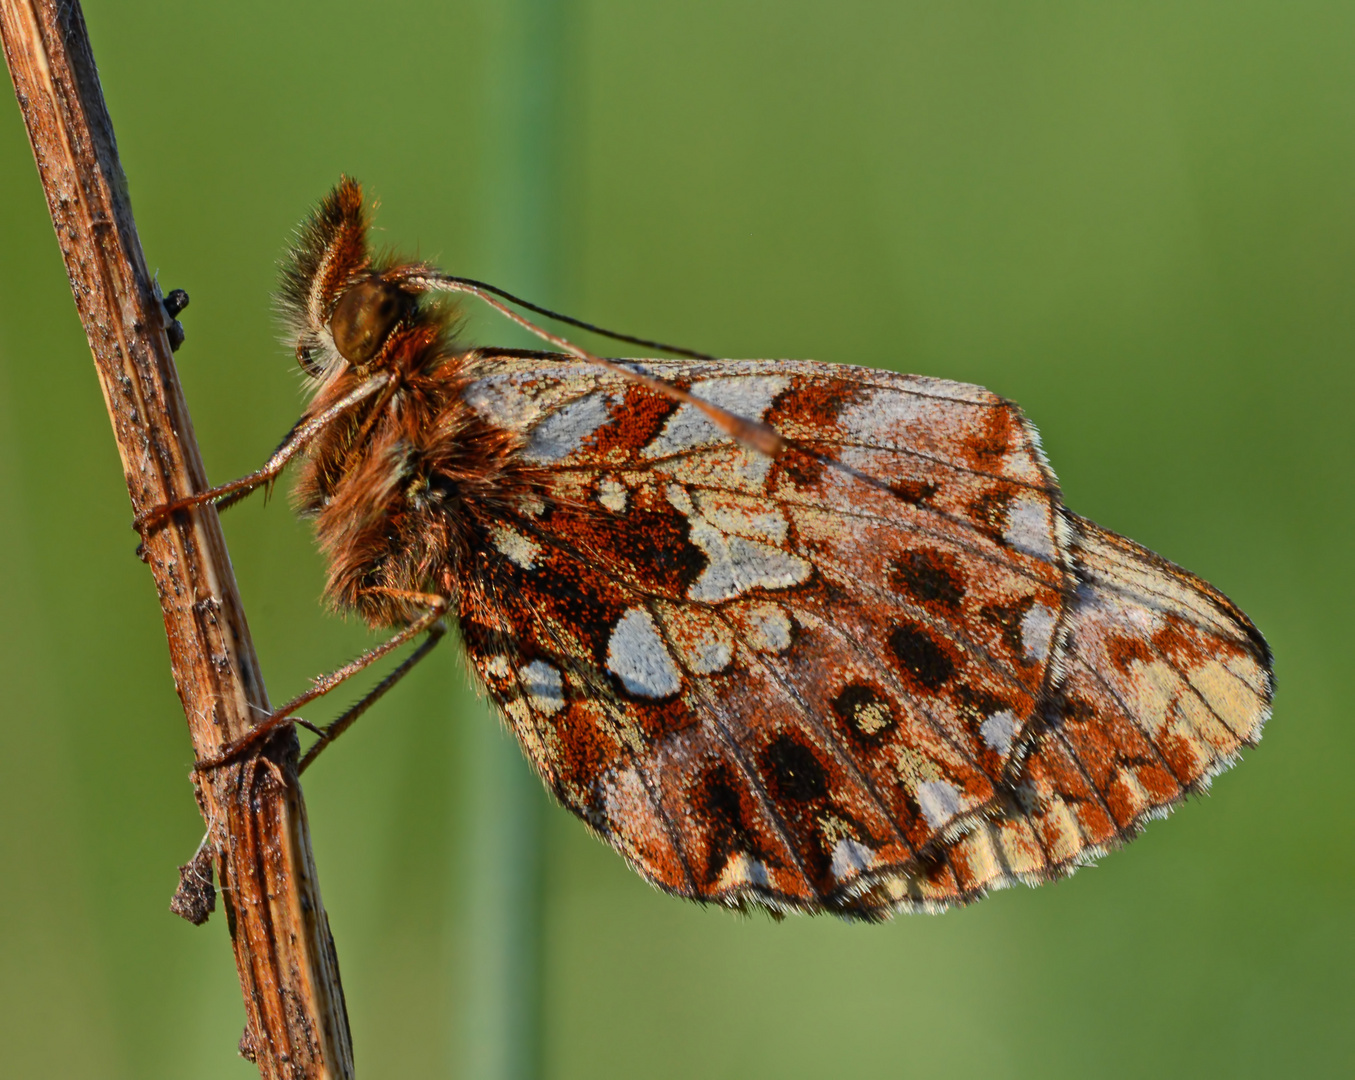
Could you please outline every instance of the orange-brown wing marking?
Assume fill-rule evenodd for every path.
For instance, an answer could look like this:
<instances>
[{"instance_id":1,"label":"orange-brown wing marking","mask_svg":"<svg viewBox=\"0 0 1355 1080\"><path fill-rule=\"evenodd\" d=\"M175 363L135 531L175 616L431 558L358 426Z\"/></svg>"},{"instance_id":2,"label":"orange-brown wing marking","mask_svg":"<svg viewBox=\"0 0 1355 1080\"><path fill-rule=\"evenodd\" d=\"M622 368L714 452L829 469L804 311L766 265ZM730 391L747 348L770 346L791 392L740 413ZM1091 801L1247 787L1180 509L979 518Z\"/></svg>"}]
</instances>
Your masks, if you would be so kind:
<instances>
[{"instance_id":1,"label":"orange-brown wing marking","mask_svg":"<svg viewBox=\"0 0 1355 1080\"><path fill-rule=\"evenodd\" d=\"M680 896L698 894L675 824L665 816L646 770L634 767L637 761L651 756L656 730L690 721L672 701L657 710L638 710L618 698L613 685L592 657L597 645L570 628L605 627L621 613L614 591L572 575L542 574L549 593L523 586L521 569L509 556L491 550L461 598L460 624L467 654L533 765L557 797L614 846L648 879Z\"/></svg>"}]
</instances>

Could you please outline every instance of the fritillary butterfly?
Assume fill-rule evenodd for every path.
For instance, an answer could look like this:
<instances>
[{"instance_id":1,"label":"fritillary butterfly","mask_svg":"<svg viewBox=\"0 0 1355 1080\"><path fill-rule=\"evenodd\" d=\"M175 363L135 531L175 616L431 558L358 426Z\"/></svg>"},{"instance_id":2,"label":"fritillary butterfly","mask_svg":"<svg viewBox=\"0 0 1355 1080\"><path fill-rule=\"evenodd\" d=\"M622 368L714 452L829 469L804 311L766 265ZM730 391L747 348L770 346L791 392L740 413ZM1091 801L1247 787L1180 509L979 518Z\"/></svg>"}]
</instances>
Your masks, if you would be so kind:
<instances>
[{"instance_id":1,"label":"fritillary butterfly","mask_svg":"<svg viewBox=\"0 0 1355 1080\"><path fill-rule=\"evenodd\" d=\"M977 386L850 366L793 361L646 360L608 363L569 345L563 354L469 348L452 340L453 309L430 293L485 291L426 266L372 255L361 188L344 179L304 226L285 268L282 296L315 397L302 420L264 470L187 502L235 498L273 479L293 455L304 459L296 497L328 561L328 600L398 635L274 715L264 729L393 647L428 631L421 649L339 722L339 731L437 641L444 615L454 618L473 667L548 789L650 882L675 895L726 905L873 918L973 901L996 887L1059 877L1137 833L1257 742L1272 699L1271 654L1241 610L1201 579L1066 509L1035 429L1015 405Z\"/></svg>"}]
</instances>

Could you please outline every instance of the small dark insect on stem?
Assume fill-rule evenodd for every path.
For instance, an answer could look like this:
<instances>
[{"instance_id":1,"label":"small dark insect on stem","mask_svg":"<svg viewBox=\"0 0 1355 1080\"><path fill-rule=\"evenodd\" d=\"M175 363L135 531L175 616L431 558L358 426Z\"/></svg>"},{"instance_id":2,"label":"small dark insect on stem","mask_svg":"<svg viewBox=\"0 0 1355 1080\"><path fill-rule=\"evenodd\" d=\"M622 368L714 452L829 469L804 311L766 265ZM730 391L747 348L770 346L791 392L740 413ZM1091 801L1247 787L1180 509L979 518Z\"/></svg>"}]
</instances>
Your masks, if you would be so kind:
<instances>
[{"instance_id":1,"label":"small dark insect on stem","mask_svg":"<svg viewBox=\"0 0 1355 1080\"><path fill-rule=\"evenodd\" d=\"M188 306L190 301L188 293L182 289L175 289L165 296L163 303L169 315L174 318Z\"/></svg>"},{"instance_id":2,"label":"small dark insect on stem","mask_svg":"<svg viewBox=\"0 0 1355 1080\"><path fill-rule=\"evenodd\" d=\"M178 290L162 301L144 260L80 5L72 0L0 0L0 35L79 312L92 350L136 515L206 487L206 479L171 354L170 328L187 297ZM295 738L289 728L258 744L240 762L194 779L200 810L211 826L209 841L187 871L186 915L207 915L205 855L214 862L233 943L247 1020L245 1045L263 1078L352 1078L352 1051L336 955L320 893L297 771ZM142 545L161 600L172 671L189 725L195 758L207 758L250 729L253 715L271 712L215 509L206 507L176 515Z\"/></svg>"},{"instance_id":3,"label":"small dark insect on stem","mask_svg":"<svg viewBox=\"0 0 1355 1080\"><path fill-rule=\"evenodd\" d=\"M189 305L189 295L184 289L175 289L165 296L163 305L171 320L166 329L171 351L177 352L185 340L185 333L181 322L177 319L177 315Z\"/></svg>"}]
</instances>

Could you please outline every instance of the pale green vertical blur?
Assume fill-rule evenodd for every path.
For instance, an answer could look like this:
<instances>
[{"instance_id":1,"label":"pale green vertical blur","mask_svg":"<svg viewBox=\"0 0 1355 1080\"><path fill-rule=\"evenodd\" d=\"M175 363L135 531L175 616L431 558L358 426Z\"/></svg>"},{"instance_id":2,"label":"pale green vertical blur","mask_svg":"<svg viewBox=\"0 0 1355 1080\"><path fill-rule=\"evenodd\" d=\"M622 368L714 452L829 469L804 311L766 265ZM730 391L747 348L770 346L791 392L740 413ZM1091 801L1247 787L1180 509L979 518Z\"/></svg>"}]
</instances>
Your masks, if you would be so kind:
<instances>
[{"instance_id":1,"label":"pale green vertical blur","mask_svg":"<svg viewBox=\"0 0 1355 1080\"><path fill-rule=\"evenodd\" d=\"M540 1075L541 823L548 800L504 725L481 723L470 741L471 782L469 858L461 865L470 898L462 931L469 939L463 977L467 988L456 1020L463 1029L464 1048L456 1074L470 1080L527 1080ZM567 117L563 89L567 23L566 0L504 0L485 4L486 128L478 194L481 208L480 233L490 280L517 294L556 304L561 129ZM500 341L534 347L542 345L491 314L473 321Z\"/></svg>"},{"instance_id":2,"label":"pale green vertical blur","mask_svg":"<svg viewBox=\"0 0 1355 1080\"><path fill-rule=\"evenodd\" d=\"M977 381L1019 401L1041 430L1072 507L1205 575L1250 612L1276 649L1280 696L1263 744L1213 788L1125 850L1057 886L1000 894L969 910L878 927L736 918L658 896L559 808L541 809L541 940L505 943L539 965L537 1060L545 1077L1269 1077L1355 1074L1354 735L1349 701L1355 304L1355 9L1348 2L928 4L871 0L650 4L573 0L556 41L556 75L511 60L514 10L547 0L196 5L90 2L87 12L148 255L164 285L192 293L180 365L211 476L222 480L257 466L298 414L297 381L269 313L275 263L294 224L344 170L380 196L382 240L607 325L733 356L810 356ZM250 1077L233 1050L243 1018L223 924L192 929L165 911L176 872L201 837L154 595L135 548L113 443L16 112L0 103L0 1007L0 1076ZM510 1065L523 1040L476 1046L476 950L495 889L518 893L495 917L510 927L533 886L515 886L480 821L522 768L484 764L498 731L449 642L306 776L312 824L363 1076L467 1076L474 1060ZM273 697L282 699L366 644L365 632L318 609L323 568L282 497L233 508L225 524ZM565 107L535 148L512 143L497 116L557 77ZM481 338L518 343L477 317Z\"/></svg>"}]
</instances>

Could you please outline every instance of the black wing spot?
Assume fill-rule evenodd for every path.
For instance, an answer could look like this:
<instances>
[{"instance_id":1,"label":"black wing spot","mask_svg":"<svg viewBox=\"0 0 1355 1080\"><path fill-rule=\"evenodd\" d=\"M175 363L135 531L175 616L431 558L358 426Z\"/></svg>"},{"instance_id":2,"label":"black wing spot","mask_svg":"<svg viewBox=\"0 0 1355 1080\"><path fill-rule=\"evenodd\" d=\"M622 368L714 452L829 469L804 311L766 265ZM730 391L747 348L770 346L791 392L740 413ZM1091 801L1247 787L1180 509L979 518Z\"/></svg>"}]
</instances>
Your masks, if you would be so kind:
<instances>
[{"instance_id":1,"label":"black wing spot","mask_svg":"<svg viewBox=\"0 0 1355 1080\"><path fill-rule=\"evenodd\" d=\"M946 651L922 628L911 625L901 625L894 628L889 639L890 647L905 671L926 689L934 691L945 685L955 674L955 664Z\"/></svg>"},{"instance_id":2,"label":"black wing spot","mask_svg":"<svg viewBox=\"0 0 1355 1080\"><path fill-rule=\"evenodd\" d=\"M780 797L796 802L810 802L824 797L828 791L827 777L824 769L810 749L797 741L788 734L782 732L763 752L763 762L766 773Z\"/></svg>"},{"instance_id":3,"label":"black wing spot","mask_svg":"<svg viewBox=\"0 0 1355 1080\"><path fill-rule=\"evenodd\" d=\"M1006 545L1005 537L1013 491L999 488L985 492L969 504L969 516L978 528L1000 544Z\"/></svg>"},{"instance_id":4,"label":"black wing spot","mask_svg":"<svg viewBox=\"0 0 1355 1080\"><path fill-rule=\"evenodd\" d=\"M895 480L888 485L890 491L899 499L913 506L919 506L930 501L939 489L937 484L929 481L913 480Z\"/></svg>"},{"instance_id":5,"label":"black wing spot","mask_svg":"<svg viewBox=\"0 0 1355 1080\"><path fill-rule=\"evenodd\" d=\"M874 688L866 684L854 683L846 686L830 704L834 714L847 725L854 734L871 741L877 741L895 725L896 719L892 705Z\"/></svg>"},{"instance_id":6,"label":"black wing spot","mask_svg":"<svg viewBox=\"0 0 1355 1080\"><path fill-rule=\"evenodd\" d=\"M744 801L728 767L722 762L712 767L703 777L695 801L698 821L709 831L709 851L704 879L707 885L713 884L732 856L742 852L770 867L780 865L781 861L761 840L755 829L749 827Z\"/></svg>"},{"instance_id":7,"label":"black wing spot","mask_svg":"<svg viewBox=\"0 0 1355 1080\"><path fill-rule=\"evenodd\" d=\"M892 587L905 591L923 603L935 603L953 610L958 608L966 590L963 576L956 566L954 555L928 548L909 551L891 565L889 579Z\"/></svg>"}]
</instances>

